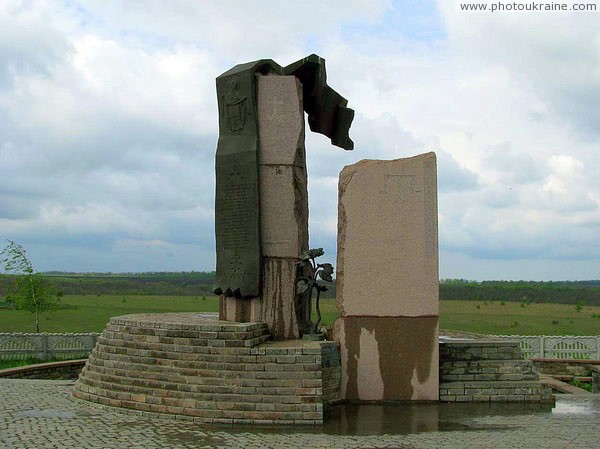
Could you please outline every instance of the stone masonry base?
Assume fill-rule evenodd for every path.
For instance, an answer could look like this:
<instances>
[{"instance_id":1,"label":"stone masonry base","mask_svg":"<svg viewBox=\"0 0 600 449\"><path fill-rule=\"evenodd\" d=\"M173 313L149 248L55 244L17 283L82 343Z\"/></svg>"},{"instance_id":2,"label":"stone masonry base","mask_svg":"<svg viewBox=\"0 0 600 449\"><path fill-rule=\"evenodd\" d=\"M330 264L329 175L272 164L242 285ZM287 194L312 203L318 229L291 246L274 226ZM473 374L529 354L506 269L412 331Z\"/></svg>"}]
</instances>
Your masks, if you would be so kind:
<instances>
[{"instance_id":1,"label":"stone masonry base","mask_svg":"<svg viewBox=\"0 0 600 449\"><path fill-rule=\"evenodd\" d=\"M531 361L524 358L518 342L505 340L466 340L440 342L440 401L447 402L553 402L554 398L550 389L546 388L540 383L538 374L535 370Z\"/></svg>"},{"instance_id":2,"label":"stone masonry base","mask_svg":"<svg viewBox=\"0 0 600 449\"><path fill-rule=\"evenodd\" d=\"M330 341L291 341L271 342L266 323L242 323L218 321L213 314L179 313L130 315L112 318L98 341L75 386L74 397L106 406L122 408L142 413L179 416L201 422L267 424L321 424L329 405L338 400L340 385L340 365L338 344Z\"/></svg>"}]
</instances>

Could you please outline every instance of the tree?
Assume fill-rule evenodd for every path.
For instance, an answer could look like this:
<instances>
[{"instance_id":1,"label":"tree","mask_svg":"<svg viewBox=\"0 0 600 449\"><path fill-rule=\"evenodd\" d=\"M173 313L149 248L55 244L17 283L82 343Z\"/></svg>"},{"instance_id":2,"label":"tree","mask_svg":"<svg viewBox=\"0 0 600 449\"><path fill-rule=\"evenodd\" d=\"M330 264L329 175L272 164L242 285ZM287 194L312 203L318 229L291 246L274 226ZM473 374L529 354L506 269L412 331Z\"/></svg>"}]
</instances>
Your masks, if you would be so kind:
<instances>
[{"instance_id":1,"label":"tree","mask_svg":"<svg viewBox=\"0 0 600 449\"><path fill-rule=\"evenodd\" d=\"M27 257L25 249L14 241L8 240L8 244L0 253L0 262L5 271L15 276L12 291L7 295L7 299L13 301L17 308L25 310L35 315L36 332L40 333L39 318L41 313L54 309L59 301L59 295L55 288L43 278L40 274L35 272L30 261Z\"/></svg>"}]
</instances>

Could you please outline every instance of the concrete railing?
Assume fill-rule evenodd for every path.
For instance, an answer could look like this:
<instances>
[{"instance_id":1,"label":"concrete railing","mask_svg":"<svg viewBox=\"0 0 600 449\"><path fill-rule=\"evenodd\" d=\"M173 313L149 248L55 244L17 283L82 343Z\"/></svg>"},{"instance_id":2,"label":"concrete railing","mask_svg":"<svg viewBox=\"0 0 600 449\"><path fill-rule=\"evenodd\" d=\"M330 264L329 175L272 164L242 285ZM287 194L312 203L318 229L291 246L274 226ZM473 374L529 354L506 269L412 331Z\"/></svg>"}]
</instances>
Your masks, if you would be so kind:
<instances>
[{"instance_id":1,"label":"concrete railing","mask_svg":"<svg viewBox=\"0 0 600 449\"><path fill-rule=\"evenodd\" d=\"M545 358L568 359L600 359L600 336L530 336L508 335L495 335L495 337L517 340L526 358Z\"/></svg>"},{"instance_id":2,"label":"concrete railing","mask_svg":"<svg viewBox=\"0 0 600 449\"><path fill-rule=\"evenodd\" d=\"M9 360L32 358L40 360L61 359L68 359L86 357L90 354L95 345L100 333L0 333L0 360Z\"/></svg>"}]
</instances>

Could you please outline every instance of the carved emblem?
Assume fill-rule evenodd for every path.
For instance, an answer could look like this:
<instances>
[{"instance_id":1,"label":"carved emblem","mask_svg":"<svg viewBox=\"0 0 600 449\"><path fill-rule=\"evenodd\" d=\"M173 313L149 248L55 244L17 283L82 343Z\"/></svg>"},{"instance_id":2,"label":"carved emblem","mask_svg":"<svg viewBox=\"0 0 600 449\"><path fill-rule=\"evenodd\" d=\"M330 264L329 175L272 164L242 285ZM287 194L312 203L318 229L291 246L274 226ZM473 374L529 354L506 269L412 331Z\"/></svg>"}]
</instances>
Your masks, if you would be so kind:
<instances>
[{"instance_id":1,"label":"carved emblem","mask_svg":"<svg viewBox=\"0 0 600 449\"><path fill-rule=\"evenodd\" d=\"M228 175L228 183L242 183L245 179L241 171L238 167L237 165L232 165L231 169Z\"/></svg>"},{"instance_id":2,"label":"carved emblem","mask_svg":"<svg viewBox=\"0 0 600 449\"><path fill-rule=\"evenodd\" d=\"M241 96L239 90L240 88L238 80L232 80L229 91L226 99L225 106L226 121L230 130L235 133L240 132L245 126L246 121L247 97L245 96Z\"/></svg>"}]
</instances>

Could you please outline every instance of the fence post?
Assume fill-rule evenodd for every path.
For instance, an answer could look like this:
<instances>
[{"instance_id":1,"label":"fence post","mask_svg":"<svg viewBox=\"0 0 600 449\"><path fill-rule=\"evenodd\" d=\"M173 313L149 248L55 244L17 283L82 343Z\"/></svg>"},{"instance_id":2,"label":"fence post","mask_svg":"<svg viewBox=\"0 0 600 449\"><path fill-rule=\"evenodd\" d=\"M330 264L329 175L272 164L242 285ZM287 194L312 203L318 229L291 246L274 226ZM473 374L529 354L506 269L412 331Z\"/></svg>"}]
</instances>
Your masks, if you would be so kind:
<instances>
[{"instance_id":1,"label":"fence post","mask_svg":"<svg viewBox=\"0 0 600 449\"><path fill-rule=\"evenodd\" d=\"M542 336L540 336L540 358L545 358L545 338L542 334Z\"/></svg>"},{"instance_id":2,"label":"fence post","mask_svg":"<svg viewBox=\"0 0 600 449\"><path fill-rule=\"evenodd\" d=\"M599 360L600 360L600 336L597 336L596 341L596 359Z\"/></svg>"},{"instance_id":3,"label":"fence post","mask_svg":"<svg viewBox=\"0 0 600 449\"><path fill-rule=\"evenodd\" d=\"M43 334L41 335L42 355L42 360L46 362L49 358L48 349L48 334Z\"/></svg>"}]
</instances>

